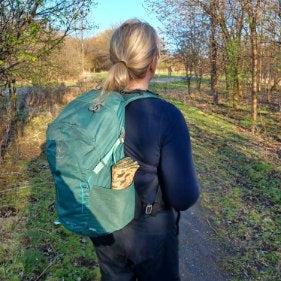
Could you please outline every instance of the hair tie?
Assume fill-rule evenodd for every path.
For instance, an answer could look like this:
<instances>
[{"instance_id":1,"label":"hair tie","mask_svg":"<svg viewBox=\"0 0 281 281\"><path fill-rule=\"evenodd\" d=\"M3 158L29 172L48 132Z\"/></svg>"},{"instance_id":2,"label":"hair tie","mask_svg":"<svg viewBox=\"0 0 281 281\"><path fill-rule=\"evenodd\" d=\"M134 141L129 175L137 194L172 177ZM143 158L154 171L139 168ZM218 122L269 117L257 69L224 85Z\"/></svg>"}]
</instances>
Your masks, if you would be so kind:
<instances>
[{"instance_id":1,"label":"hair tie","mask_svg":"<svg viewBox=\"0 0 281 281\"><path fill-rule=\"evenodd\" d=\"M119 60L121 61L118 61L118 63L123 63L127 68L127 63L123 60Z\"/></svg>"}]
</instances>

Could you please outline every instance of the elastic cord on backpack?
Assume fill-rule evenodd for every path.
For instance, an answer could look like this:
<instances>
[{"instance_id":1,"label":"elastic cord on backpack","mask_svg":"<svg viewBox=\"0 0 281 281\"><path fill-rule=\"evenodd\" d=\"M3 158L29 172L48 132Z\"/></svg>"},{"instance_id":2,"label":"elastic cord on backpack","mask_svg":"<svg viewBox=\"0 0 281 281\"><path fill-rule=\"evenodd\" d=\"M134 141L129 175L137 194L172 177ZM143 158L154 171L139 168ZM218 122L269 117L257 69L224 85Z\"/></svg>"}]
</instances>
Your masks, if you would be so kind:
<instances>
[{"instance_id":1,"label":"elastic cord on backpack","mask_svg":"<svg viewBox=\"0 0 281 281\"><path fill-rule=\"evenodd\" d=\"M122 130L121 133L119 137L114 144L110 150L100 161L93 170L97 175L100 171L101 171L103 167L107 165L108 162L112 156L113 154L114 160L115 161L116 161L115 156L116 155L114 155L117 148L120 144L124 142L123 134Z\"/></svg>"},{"instance_id":2,"label":"elastic cord on backpack","mask_svg":"<svg viewBox=\"0 0 281 281\"><path fill-rule=\"evenodd\" d=\"M84 213L84 203L85 205L84 196L84 192L81 182L80 183L81 195L82 199L81 197L82 209L82 213Z\"/></svg>"}]
</instances>

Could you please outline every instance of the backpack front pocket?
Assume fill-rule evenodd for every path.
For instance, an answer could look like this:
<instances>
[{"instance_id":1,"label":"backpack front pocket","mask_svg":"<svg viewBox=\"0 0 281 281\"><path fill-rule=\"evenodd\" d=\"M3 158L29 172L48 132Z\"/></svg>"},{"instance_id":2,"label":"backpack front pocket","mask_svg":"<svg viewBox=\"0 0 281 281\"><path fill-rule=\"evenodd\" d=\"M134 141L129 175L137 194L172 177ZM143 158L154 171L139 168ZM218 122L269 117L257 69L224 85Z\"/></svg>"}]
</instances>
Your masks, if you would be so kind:
<instances>
[{"instance_id":1,"label":"backpack front pocket","mask_svg":"<svg viewBox=\"0 0 281 281\"><path fill-rule=\"evenodd\" d=\"M133 181L130 186L124 189L117 189L119 190L105 188L101 187L93 186L90 191L89 202L89 208L93 215L89 223L89 227L100 235L113 232L122 228L128 224L129 222L133 220L135 212L135 187Z\"/></svg>"}]
</instances>

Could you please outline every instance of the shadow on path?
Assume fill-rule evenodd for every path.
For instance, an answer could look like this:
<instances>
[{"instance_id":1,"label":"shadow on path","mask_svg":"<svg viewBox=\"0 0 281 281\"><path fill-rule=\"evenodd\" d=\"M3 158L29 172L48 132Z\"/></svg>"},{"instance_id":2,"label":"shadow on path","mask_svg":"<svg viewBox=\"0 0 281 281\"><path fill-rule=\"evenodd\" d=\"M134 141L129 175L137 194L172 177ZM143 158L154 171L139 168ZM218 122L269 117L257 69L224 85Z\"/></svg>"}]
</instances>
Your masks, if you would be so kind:
<instances>
[{"instance_id":1,"label":"shadow on path","mask_svg":"<svg viewBox=\"0 0 281 281\"><path fill-rule=\"evenodd\" d=\"M223 248L223 244L215 241L215 236L214 232L204 220L204 212L198 202L187 211L181 213L180 228L180 245L179 249L180 263L180 272L182 281L222 281L231 280L230 275L223 267L221 259L226 254Z\"/></svg>"}]
</instances>

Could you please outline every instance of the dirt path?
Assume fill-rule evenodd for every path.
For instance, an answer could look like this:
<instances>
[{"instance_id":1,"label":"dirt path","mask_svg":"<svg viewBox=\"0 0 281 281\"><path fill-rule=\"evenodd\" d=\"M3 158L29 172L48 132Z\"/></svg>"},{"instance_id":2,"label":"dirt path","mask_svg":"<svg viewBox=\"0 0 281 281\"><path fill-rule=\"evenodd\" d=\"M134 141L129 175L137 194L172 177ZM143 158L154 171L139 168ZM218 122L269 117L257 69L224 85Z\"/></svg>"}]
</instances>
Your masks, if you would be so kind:
<instances>
[{"instance_id":1,"label":"dirt path","mask_svg":"<svg viewBox=\"0 0 281 281\"><path fill-rule=\"evenodd\" d=\"M151 80L151 83L159 83L174 82L180 81L185 79L185 77L181 76L177 76L179 77L169 77L155 78Z\"/></svg>"},{"instance_id":2,"label":"dirt path","mask_svg":"<svg viewBox=\"0 0 281 281\"><path fill-rule=\"evenodd\" d=\"M180 265L181 281L222 281L231 280L230 274L226 272L218 258L224 257L223 246L216 242L214 238L215 234L204 218L204 212L197 202L196 204L186 211L181 213L180 228L180 245L179 249L180 261Z\"/></svg>"}]
</instances>

